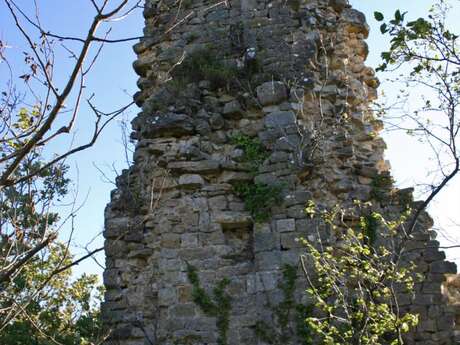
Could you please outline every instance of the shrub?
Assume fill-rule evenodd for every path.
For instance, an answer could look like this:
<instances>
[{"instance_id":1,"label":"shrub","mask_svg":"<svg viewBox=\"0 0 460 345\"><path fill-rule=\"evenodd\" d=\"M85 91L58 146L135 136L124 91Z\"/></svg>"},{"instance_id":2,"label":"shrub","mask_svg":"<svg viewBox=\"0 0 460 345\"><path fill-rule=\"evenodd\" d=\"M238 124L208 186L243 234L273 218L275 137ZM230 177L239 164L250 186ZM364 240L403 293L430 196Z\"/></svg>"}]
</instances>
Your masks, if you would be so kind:
<instances>
[{"instance_id":1,"label":"shrub","mask_svg":"<svg viewBox=\"0 0 460 345\"><path fill-rule=\"evenodd\" d=\"M321 312L320 317L309 317L308 323L325 344L336 345L377 345L382 344L403 345L402 335L418 324L418 315L399 310L398 293L412 293L417 275L413 273L415 266L412 262L403 263L399 256L389 250L388 245L374 246L376 236L384 243L400 242L397 229L407 220L407 212L396 221L386 221L382 215L373 211L370 217L368 210L363 209L361 204L349 209L343 209L337 206L331 210L320 210L310 201L306 212L312 217L317 217L330 230L332 245L321 240L313 241L306 239L301 240L307 249L307 254L301 257L304 270L309 286L308 292L315 302L317 309Z\"/></svg>"},{"instance_id":2,"label":"shrub","mask_svg":"<svg viewBox=\"0 0 460 345\"><path fill-rule=\"evenodd\" d=\"M216 89L230 86L231 79L232 80L239 75L236 66L231 66L223 61L213 49L207 48L209 49L202 49L192 52L187 56L185 57L184 61L175 68L172 72L173 81L172 82L176 88L181 85L184 87L189 83L194 82L198 82L204 80L208 80L211 84L211 88Z\"/></svg>"},{"instance_id":3,"label":"shrub","mask_svg":"<svg viewBox=\"0 0 460 345\"><path fill-rule=\"evenodd\" d=\"M252 172L256 173L258 169L268 157L269 154L259 139L250 137L242 134L239 134L232 137L232 143L237 147L242 149L244 153L243 157L243 161L249 163Z\"/></svg>"},{"instance_id":4,"label":"shrub","mask_svg":"<svg viewBox=\"0 0 460 345\"><path fill-rule=\"evenodd\" d=\"M262 222L268 220L270 216L270 208L276 204L282 201L281 195L282 187L281 185L270 185L261 183L243 182L235 185L234 188L235 193L244 200L246 210L250 212L256 222Z\"/></svg>"}]
</instances>

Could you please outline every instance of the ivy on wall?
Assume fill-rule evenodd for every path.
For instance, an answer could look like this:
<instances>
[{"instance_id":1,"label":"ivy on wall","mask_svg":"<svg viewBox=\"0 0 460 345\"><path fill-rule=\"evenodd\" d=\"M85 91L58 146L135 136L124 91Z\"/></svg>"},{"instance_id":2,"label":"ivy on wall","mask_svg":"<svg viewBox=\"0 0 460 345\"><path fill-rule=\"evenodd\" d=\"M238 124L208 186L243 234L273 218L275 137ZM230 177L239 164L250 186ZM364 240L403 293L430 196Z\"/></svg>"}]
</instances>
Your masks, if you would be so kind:
<instances>
[{"instance_id":1,"label":"ivy on wall","mask_svg":"<svg viewBox=\"0 0 460 345\"><path fill-rule=\"evenodd\" d=\"M256 336L261 340L272 345L283 345L295 342L297 344L308 345L312 344L311 332L306 320L311 314L313 309L313 305L307 305L297 302L294 295L295 291L297 278L297 267L292 265L285 265L282 270L282 279L278 286L283 294L283 300L276 306L269 304L274 316L274 325L272 326L263 321L257 321L255 328Z\"/></svg>"},{"instance_id":2,"label":"ivy on wall","mask_svg":"<svg viewBox=\"0 0 460 345\"><path fill-rule=\"evenodd\" d=\"M225 291L231 280L225 278L219 281L212 291L212 296L208 294L202 286L196 268L189 264L187 264L187 275L189 280L193 287L192 294L193 301L199 306L205 315L218 318L217 319L216 323L219 335L217 341L218 345L228 345L228 338L229 320L231 308L231 298Z\"/></svg>"},{"instance_id":3,"label":"ivy on wall","mask_svg":"<svg viewBox=\"0 0 460 345\"><path fill-rule=\"evenodd\" d=\"M282 270L282 279L279 283L278 287L283 292L283 300L277 305L267 304L271 311L274 317L274 324L271 325L261 320L256 321L254 329L257 338L271 345L285 345L295 342L304 345L308 345L312 344L311 332L306 320L312 314L313 306L309 305L305 305L296 301L294 295L296 287L297 275L297 267L290 265L285 265ZM192 295L193 300L207 316L216 317L216 325L218 330L219 336L217 340L218 345L228 345L228 333L232 299L225 290L230 282L228 278L221 279L212 290L212 296L201 286L197 269L191 265L187 263L187 276L193 288Z\"/></svg>"}]
</instances>

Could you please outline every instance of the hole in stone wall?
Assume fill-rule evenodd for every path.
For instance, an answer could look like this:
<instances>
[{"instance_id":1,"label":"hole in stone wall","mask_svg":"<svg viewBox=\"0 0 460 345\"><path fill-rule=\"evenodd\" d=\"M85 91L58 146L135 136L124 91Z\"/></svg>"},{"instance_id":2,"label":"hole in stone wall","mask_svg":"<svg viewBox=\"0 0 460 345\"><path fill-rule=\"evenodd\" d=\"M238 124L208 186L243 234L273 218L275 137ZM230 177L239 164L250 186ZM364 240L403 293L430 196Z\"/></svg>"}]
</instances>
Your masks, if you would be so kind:
<instances>
[{"instance_id":1,"label":"hole in stone wall","mask_svg":"<svg viewBox=\"0 0 460 345\"><path fill-rule=\"evenodd\" d=\"M236 262L251 261L254 259L254 255L253 244L254 240L253 229L253 225L248 225L250 226L235 228L223 228L223 232L226 246L227 245L231 248L231 252L223 257L225 259L230 259Z\"/></svg>"}]
</instances>

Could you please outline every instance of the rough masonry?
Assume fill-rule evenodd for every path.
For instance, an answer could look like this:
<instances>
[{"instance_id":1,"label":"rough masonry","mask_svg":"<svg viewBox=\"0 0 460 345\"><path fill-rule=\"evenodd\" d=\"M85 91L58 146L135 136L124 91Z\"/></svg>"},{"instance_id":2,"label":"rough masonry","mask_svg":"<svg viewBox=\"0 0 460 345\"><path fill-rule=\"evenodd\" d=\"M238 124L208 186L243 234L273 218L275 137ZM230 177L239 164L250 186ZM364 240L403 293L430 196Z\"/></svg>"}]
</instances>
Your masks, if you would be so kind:
<instances>
[{"instance_id":1,"label":"rough masonry","mask_svg":"<svg viewBox=\"0 0 460 345\"><path fill-rule=\"evenodd\" d=\"M369 29L363 14L349 6L346 0L160 0L145 0L145 36L134 48L139 57L133 66L140 77L135 101L143 109L133 122L132 138L137 142L133 166L121 175L106 211L105 229L107 265L103 280L107 289L103 306L104 323L111 332L107 345L223 344L223 329L229 344L251 345L267 343L257 330L261 324L283 337L283 344L303 344L293 321L281 326L274 316L274 309L283 299L283 278L296 284L295 299L305 304L305 281L287 276L286 267L297 267L299 258L304 249L296 239L303 236L313 241L321 232L317 223L305 215L305 205L310 199L325 206L352 204L353 200L371 201L385 214L399 214L408 202L413 203L411 190L397 190L392 186L388 164L384 159L385 144L378 134L383 125L371 112L369 103L377 97L378 82L372 69L364 65L369 50L365 42ZM446 305L440 289L446 273L454 273L456 269L437 248L431 220L427 214L422 214L413 235L411 256L425 280L416 285L415 297L403 296L400 306L420 313L421 322L406 343L428 345L453 344L454 314ZM193 273L215 305L207 312L193 301ZM244 198L246 190L261 197L253 203L263 204L262 210L251 209ZM219 283L232 298L230 311L226 306L226 295L219 294Z\"/></svg>"}]
</instances>

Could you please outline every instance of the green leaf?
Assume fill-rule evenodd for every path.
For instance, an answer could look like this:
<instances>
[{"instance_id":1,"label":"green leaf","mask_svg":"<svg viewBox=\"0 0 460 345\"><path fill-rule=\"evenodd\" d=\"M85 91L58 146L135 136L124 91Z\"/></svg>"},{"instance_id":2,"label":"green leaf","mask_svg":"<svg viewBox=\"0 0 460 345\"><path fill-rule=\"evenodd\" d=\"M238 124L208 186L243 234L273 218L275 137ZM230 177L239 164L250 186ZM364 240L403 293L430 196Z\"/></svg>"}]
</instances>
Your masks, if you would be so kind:
<instances>
[{"instance_id":1,"label":"green leaf","mask_svg":"<svg viewBox=\"0 0 460 345\"><path fill-rule=\"evenodd\" d=\"M384 23L380 26L380 30L382 34L384 34L388 32L388 27L386 23Z\"/></svg>"},{"instance_id":2,"label":"green leaf","mask_svg":"<svg viewBox=\"0 0 460 345\"><path fill-rule=\"evenodd\" d=\"M384 19L384 15L380 12L375 11L374 14L374 18L378 21L383 21Z\"/></svg>"}]
</instances>

